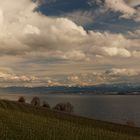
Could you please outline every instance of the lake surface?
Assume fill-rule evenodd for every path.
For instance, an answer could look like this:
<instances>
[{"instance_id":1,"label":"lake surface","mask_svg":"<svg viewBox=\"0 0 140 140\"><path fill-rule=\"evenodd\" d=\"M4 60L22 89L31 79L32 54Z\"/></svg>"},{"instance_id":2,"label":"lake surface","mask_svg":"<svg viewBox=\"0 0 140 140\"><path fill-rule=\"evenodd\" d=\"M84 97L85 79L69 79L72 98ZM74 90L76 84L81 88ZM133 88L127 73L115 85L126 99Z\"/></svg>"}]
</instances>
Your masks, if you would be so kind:
<instances>
[{"instance_id":1,"label":"lake surface","mask_svg":"<svg viewBox=\"0 0 140 140\"><path fill-rule=\"evenodd\" d=\"M34 94L0 94L0 98L2 99L17 100L19 96L23 96L22 95L26 98L27 102L30 102L33 97L36 96L40 97L41 101L47 101L51 106L52 107L58 103L63 102L70 102L74 107L74 111L76 115L78 115L96 119L98 120L102 120L106 121L119 123L126 124L127 121L132 121L136 124L135 125L140 127L140 96L136 95L67 95L61 94L63 95L58 95L52 94L54 95L49 94L45 95L41 94L38 95Z\"/></svg>"}]
</instances>

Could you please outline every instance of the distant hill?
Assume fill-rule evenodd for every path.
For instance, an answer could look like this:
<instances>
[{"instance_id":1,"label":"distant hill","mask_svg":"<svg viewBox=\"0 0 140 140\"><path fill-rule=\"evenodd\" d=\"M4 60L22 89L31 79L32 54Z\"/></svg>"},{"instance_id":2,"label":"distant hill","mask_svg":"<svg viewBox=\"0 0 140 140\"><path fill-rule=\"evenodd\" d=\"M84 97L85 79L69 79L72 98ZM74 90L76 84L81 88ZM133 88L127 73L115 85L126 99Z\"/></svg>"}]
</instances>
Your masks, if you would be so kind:
<instances>
[{"instance_id":1,"label":"distant hill","mask_svg":"<svg viewBox=\"0 0 140 140\"><path fill-rule=\"evenodd\" d=\"M121 94L125 95L130 94L140 94L140 84L122 83L120 84L106 84L91 86L74 86L72 87L66 86L46 87L48 86L44 87L10 87L0 88L0 93L32 93L44 93L42 94L51 93L78 93L95 94Z\"/></svg>"},{"instance_id":2,"label":"distant hill","mask_svg":"<svg viewBox=\"0 0 140 140\"><path fill-rule=\"evenodd\" d=\"M0 140L127 140L140 140L140 129L138 128L134 128L123 125L120 125L112 123L108 123L106 122L83 118L68 114L65 113L55 112L51 110L42 108L43 107L34 107L28 104L23 104L16 102L1 100L0 101Z\"/></svg>"}]
</instances>

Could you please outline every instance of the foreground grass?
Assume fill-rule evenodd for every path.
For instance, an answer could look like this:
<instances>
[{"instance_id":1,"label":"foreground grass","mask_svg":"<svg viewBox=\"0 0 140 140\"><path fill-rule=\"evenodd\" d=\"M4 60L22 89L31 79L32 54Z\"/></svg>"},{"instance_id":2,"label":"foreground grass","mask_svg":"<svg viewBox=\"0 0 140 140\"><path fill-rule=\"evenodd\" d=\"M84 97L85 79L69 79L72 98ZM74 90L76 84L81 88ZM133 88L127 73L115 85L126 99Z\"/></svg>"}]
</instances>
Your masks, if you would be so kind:
<instances>
[{"instance_id":1,"label":"foreground grass","mask_svg":"<svg viewBox=\"0 0 140 140\"><path fill-rule=\"evenodd\" d=\"M132 128L127 126L114 124L112 123L108 123L100 121L97 121L74 116L62 113L60 113L45 109L41 108L36 108L31 106L27 104L20 104L20 103L1 100L0 103L0 140L140 140L140 129L138 128Z\"/></svg>"}]
</instances>

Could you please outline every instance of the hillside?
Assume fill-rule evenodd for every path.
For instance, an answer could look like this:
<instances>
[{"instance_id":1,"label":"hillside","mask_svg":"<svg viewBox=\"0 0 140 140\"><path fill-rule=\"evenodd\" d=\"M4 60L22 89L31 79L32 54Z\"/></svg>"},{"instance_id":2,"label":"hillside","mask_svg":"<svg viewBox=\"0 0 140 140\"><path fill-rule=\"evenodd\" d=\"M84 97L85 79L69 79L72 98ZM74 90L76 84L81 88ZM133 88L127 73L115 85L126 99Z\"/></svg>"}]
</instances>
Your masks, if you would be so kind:
<instances>
[{"instance_id":1,"label":"hillside","mask_svg":"<svg viewBox=\"0 0 140 140\"><path fill-rule=\"evenodd\" d=\"M16 102L1 100L0 101L0 140L55 140L140 140L140 129L138 128L132 128L127 126L114 124L112 123L105 123L107 122L93 120L80 117L63 113L55 112L48 109L41 108L35 108L28 104L23 104Z\"/></svg>"}]
</instances>

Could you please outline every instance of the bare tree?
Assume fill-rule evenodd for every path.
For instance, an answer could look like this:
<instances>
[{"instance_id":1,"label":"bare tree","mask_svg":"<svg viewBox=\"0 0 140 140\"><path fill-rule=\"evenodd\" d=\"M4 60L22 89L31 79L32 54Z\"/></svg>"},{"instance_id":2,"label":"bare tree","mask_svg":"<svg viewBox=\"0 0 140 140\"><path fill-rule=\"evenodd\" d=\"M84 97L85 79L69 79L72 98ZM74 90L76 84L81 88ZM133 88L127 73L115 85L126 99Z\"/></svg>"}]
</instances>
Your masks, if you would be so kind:
<instances>
[{"instance_id":1,"label":"bare tree","mask_svg":"<svg viewBox=\"0 0 140 140\"><path fill-rule=\"evenodd\" d=\"M74 107L68 102L64 103L60 103L56 105L53 109L56 110L60 111L65 112L71 113L74 112Z\"/></svg>"},{"instance_id":2,"label":"bare tree","mask_svg":"<svg viewBox=\"0 0 140 140\"><path fill-rule=\"evenodd\" d=\"M36 106L40 106L40 101L39 97L34 97L31 102L31 105Z\"/></svg>"},{"instance_id":3,"label":"bare tree","mask_svg":"<svg viewBox=\"0 0 140 140\"><path fill-rule=\"evenodd\" d=\"M42 107L49 108L50 109L51 108L49 104L45 101L44 101L42 105Z\"/></svg>"},{"instance_id":4,"label":"bare tree","mask_svg":"<svg viewBox=\"0 0 140 140\"><path fill-rule=\"evenodd\" d=\"M23 103L25 103L26 102L24 97L22 95L20 98L19 96L18 102Z\"/></svg>"}]
</instances>

